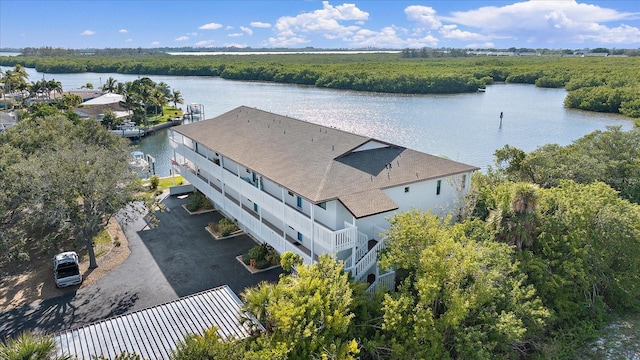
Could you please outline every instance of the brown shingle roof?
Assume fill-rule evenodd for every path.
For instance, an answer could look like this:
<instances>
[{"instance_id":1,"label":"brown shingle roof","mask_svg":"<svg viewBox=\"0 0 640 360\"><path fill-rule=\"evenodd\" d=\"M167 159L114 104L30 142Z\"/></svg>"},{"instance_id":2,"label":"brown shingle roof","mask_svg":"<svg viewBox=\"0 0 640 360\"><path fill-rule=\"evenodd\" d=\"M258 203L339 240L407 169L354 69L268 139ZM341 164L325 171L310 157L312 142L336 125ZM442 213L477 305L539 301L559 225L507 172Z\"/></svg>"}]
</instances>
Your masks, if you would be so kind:
<instances>
[{"instance_id":1,"label":"brown shingle roof","mask_svg":"<svg viewBox=\"0 0 640 360\"><path fill-rule=\"evenodd\" d=\"M215 118L176 127L174 130L278 183L314 203L338 199L357 217L367 216L397 208L396 204L380 190L435 178L477 170L475 167L340 130L252 108L241 106ZM360 146L365 146L373 141L379 145L368 150L359 150ZM371 201L355 198L365 194L371 197Z\"/></svg>"}]
</instances>

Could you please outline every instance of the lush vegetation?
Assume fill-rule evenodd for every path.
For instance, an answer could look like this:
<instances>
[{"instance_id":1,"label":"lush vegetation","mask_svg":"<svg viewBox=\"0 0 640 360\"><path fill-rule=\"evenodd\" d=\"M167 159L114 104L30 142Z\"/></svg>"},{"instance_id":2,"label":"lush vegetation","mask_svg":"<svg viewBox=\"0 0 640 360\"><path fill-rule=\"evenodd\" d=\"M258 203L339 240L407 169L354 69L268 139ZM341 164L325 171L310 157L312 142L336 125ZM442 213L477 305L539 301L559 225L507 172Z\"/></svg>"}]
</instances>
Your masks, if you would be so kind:
<instances>
[{"instance_id":1,"label":"lush vegetation","mask_svg":"<svg viewBox=\"0 0 640 360\"><path fill-rule=\"evenodd\" d=\"M604 181L619 176L622 184L631 184L640 161L637 155L639 129L626 132L613 128L587 135L568 147L560 156L549 156L535 168L523 168L537 152L526 154L510 148L497 151L496 167L485 174L475 174L467 201L467 216L456 221L426 212L410 211L395 215L387 232L387 247L379 256L380 265L396 269L396 291L385 294L370 294L342 273L342 265L326 257L311 266L304 265L291 253L282 254L281 263L286 270L296 266L297 272L283 276L277 284L263 283L242 293L245 309L263 324L267 331L248 339L221 343L214 333L186 341L175 356L180 359L198 358L213 359L218 357L291 359L302 358L359 358L363 359L470 358L477 359L552 358L573 359L580 348L614 315L640 311L640 206L635 201L633 187L618 191ZM610 178L581 178L565 168L569 163L577 168L584 159L591 157L601 165ZM553 176L540 176L548 181L539 184L524 176L547 174L553 171L559 172Z\"/></svg>"},{"instance_id":2,"label":"lush vegetation","mask_svg":"<svg viewBox=\"0 0 640 360\"><path fill-rule=\"evenodd\" d=\"M92 268L97 266L93 245L93 238L104 229L109 219L136 199L136 195L141 189L141 183L129 167L128 161L130 154L127 140L111 134L96 121L65 117L54 107L39 103L16 124L0 136L0 239L0 262L11 260L28 260L28 249L40 248L42 252L54 251L71 239L84 243Z\"/></svg>"},{"instance_id":3,"label":"lush vegetation","mask_svg":"<svg viewBox=\"0 0 640 360\"><path fill-rule=\"evenodd\" d=\"M130 119L137 125L149 125L163 123L173 118L182 116L182 111L176 106L185 103L180 90L173 90L164 82L156 83L146 76L130 82L122 83L110 76L106 81L101 90L105 92L116 93L124 96L124 100L120 102L121 106L130 112ZM70 112L78 107L82 102L82 97L69 93L63 93L62 84L54 79L47 81L43 80L27 83L28 75L22 65L16 64L13 69L0 73L0 83L4 84L6 93L13 95L4 100L3 107L12 108L29 109L33 101L40 103L45 103L61 110ZM123 118L116 118L115 113L110 109L106 109L102 123L106 128L112 128L122 123ZM86 86L92 88L91 83Z\"/></svg>"},{"instance_id":4,"label":"lush vegetation","mask_svg":"<svg viewBox=\"0 0 640 360\"><path fill-rule=\"evenodd\" d=\"M249 250L247 254L242 255L242 260L245 265L250 265L258 269L264 269L268 267L280 264L281 259L279 254L273 247L266 243L262 243L253 247Z\"/></svg>"},{"instance_id":5,"label":"lush vegetation","mask_svg":"<svg viewBox=\"0 0 640 360\"><path fill-rule=\"evenodd\" d=\"M200 192L196 190L193 194L190 195L185 206L188 211L193 212L200 211L209 210L213 209L213 205L209 199L205 195Z\"/></svg>"},{"instance_id":6,"label":"lush vegetation","mask_svg":"<svg viewBox=\"0 0 640 360\"><path fill-rule=\"evenodd\" d=\"M10 339L5 342L0 342L0 359L7 360L41 359L63 360L71 360L71 357L67 357L55 356L56 348L56 344L51 336L41 336L28 333L21 333L17 338Z\"/></svg>"},{"instance_id":7,"label":"lush vegetation","mask_svg":"<svg viewBox=\"0 0 640 360\"><path fill-rule=\"evenodd\" d=\"M568 107L592 111L620 113L630 117L640 117L640 57L563 57L559 56L521 57L482 57L426 58L403 57L397 54L324 54L180 56L161 54L140 55L102 56L57 56L53 57L33 56L0 57L0 65L34 67L39 71L51 73L80 72L119 73L149 75L213 76L236 80L269 81L339 89L378 92L424 94L473 92L495 82L525 83L543 87L565 87L569 92L565 102Z\"/></svg>"},{"instance_id":8,"label":"lush vegetation","mask_svg":"<svg viewBox=\"0 0 640 360\"><path fill-rule=\"evenodd\" d=\"M223 218L217 222L210 222L208 225L209 230L216 236L226 237L239 230L235 223L227 218Z\"/></svg>"}]
</instances>

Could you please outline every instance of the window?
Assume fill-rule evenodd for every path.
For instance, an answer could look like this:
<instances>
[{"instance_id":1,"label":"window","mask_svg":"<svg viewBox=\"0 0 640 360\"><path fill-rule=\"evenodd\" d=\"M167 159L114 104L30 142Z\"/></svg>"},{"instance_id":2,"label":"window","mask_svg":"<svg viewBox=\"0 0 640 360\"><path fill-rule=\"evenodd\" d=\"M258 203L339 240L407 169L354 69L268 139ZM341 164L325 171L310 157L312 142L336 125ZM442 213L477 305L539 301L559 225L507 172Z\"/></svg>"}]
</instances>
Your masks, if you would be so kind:
<instances>
[{"instance_id":1,"label":"window","mask_svg":"<svg viewBox=\"0 0 640 360\"><path fill-rule=\"evenodd\" d=\"M303 236L299 231L297 234L297 240L300 242L304 241L303 240Z\"/></svg>"},{"instance_id":2,"label":"window","mask_svg":"<svg viewBox=\"0 0 640 360\"><path fill-rule=\"evenodd\" d=\"M253 204L254 212L258 213L258 205L255 203Z\"/></svg>"},{"instance_id":3,"label":"window","mask_svg":"<svg viewBox=\"0 0 640 360\"><path fill-rule=\"evenodd\" d=\"M289 197L290 196L294 196L293 192L289 191L288 192Z\"/></svg>"},{"instance_id":4,"label":"window","mask_svg":"<svg viewBox=\"0 0 640 360\"><path fill-rule=\"evenodd\" d=\"M437 180L436 195L440 195L441 191L441 180Z\"/></svg>"},{"instance_id":5,"label":"window","mask_svg":"<svg viewBox=\"0 0 640 360\"><path fill-rule=\"evenodd\" d=\"M467 177L466 174L463 174L462 177L462 189L465 189L466 187L466 181Z\"/></svg>"},{"instance_id":6,"label":"window","mask_svg":"<svg viewBox=\"0 0 640 360\"><path fill-rule=\"evenodd\" d=\"M316 205L323 209L326 210L326 202L322 202Z\"/></svg>"},{"instance_id":7,"label":"window","mask_svg":"<svg viewBox=\"0 0 640 360\"><path fill-rule=\"evenodd\" d=\"M409 187L405 187L404 190L405 193L409 193L410 189Z\"/></svg>"},{"instance_id":8,"label":"window","mask_svg":"<svg viewBox=\"0 0 640 360\"><path fill-rule=\"evenodd\" d=\"M298 208L302 208L302 198L299 196L297 196L297 206Z\"/></svg>"}]
</instances>

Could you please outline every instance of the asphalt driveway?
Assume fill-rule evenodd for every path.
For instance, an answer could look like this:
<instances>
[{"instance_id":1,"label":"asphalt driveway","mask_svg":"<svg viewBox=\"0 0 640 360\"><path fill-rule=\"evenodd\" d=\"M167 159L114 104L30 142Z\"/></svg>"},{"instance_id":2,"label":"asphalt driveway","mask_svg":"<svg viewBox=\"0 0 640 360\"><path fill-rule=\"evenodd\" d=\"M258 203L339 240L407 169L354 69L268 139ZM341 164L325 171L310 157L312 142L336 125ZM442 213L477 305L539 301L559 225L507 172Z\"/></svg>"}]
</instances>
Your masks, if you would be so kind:
<instances>
[{"instance_id":1,"label":"asphalt driveway","mask_svg":"<svg viewBox=\"0 0 640 360\"><path fill-rule=\"evenodd\" d=\"M63 296L34 303L0 313L0 340L24 331L55 332L85 325L107 318L161 304L181 297L226 284L239 295L246 287L252 287L262 281L277 281L281 272L279 268L256 274L249 273L235 258L257 244L249 236L244 235L217 241L204 229L208 223L220 219L221 215L217 212L190 215L182 207L186 200L168 196L162 202L167 210L157 215L160 222L157 226L150 226L141 216L122 226L132 252L124 263L88 287L67 292Z\"/></svg>"}]
</instances>

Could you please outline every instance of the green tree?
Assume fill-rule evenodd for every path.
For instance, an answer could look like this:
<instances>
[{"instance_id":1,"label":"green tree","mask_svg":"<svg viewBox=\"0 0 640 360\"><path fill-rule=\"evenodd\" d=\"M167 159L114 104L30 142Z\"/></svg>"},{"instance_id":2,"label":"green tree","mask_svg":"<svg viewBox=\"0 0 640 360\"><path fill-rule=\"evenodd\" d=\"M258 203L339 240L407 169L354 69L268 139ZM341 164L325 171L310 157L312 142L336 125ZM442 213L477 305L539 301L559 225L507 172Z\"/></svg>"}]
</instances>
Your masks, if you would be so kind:
<instances>
[{"instance_id":1,"label":"green tree","mask_svg":"<svg viewBox=\"0 0 640 360\"><path fill-rule=\"evenodd\" d=\"M400 281L398 292L386 294L383 303L384 320L382 324L383 334L381 341L392 350L391 358L398 359L429 358L514 358L527 352L527 344L540 333L549 314L536 294L534 287L525 285L526 277L519 273L518 264L512 261L512 252L507 245L489 240L470 238L477 226L472 222L451 225L447 218L443 222L435 215L414 211L397 214L391 222L391 228L387 234L387 250L380 257L381 266L408 269L409 275Z\"/></svg>"},{"instance_id":2,"label":"green tree","mask_svg":"<svg viewBox=\"0 0 640 360\"><path fill-rule=\"evenodd\" d=\"M72 110L82 103L82 99L83 98L78 95L69 93L64 93L58 103L58 106L63 109L68 110Z\"/></svg>"},{"instance_id":3,"label":"green tree","mask_svg":"<svg viewBox=\"0 0 640 360\"><path fill-rule=\"evenodd\" d=\"M626 311L640 307L640 263L640 206L620 198L614 189L600 182L585 185L563 180L558 187L542 191L539 205L541 214L538 239L529 250L521 254L523 272L528 274L531 283L535 285L547 306L554 311L555 324L561 328L584 322L599 323L609 310Z\"/></svg>"},{"instance_id":4,"label":"green tree","mask_svg":"<svg viewBox=\"0 0 640 360\"><path fill-rule=\"evenodd\" d=\"M118 85L119 84L117 80L112 77L109 77L105 82L105 83L102 87L102 91L113 93L117 91Z\"/></svg>"},{"instance_id":5,"label":"green tree","mask_svg":"<svg viewBox=\"0 0 640 360\"><path fill-rule=\"evenodd\" d=\"M357 341L349 336L350 325L354 315L351 308L354 300L352 286L341 264L328 256L321 256L316 264L308 265L299 265L295 273L282 276L276 285L263 283L256 287L245 290L242 296L248 305L245 309L267 323L267 333L261 335L253 345L247 356L255 358L272 358L276 356L284 358L322 358L351 359L359 352Z\"/></svg>"},{"instance_id":6,"label":"green tree","mask_svg":"<svg viewBox=\"0 0 640 360\"><path fill-rule=\"evenodd\" d=\"M515 247L519 251L532 245L537 235L537 226L539 222L539 217L537 211L537 207L539 195L538 186L528 183L506 183L493 189L493 200L487 222L497 241L503 242Z\"/></svg>"},{"instance_id":7,"label":"green tree","mask_svg":"<svg viewBox=\"0 0 640 360\"><path fill-rule=\"evenodd\" d=\"M70 356L54 356L56 348L56 344L51 336L44 336L34 335L30 333L23 333L18 336L0 344L0 358L4 360L47 359L57 360L72 359Z\"/></svg>"},{"instance_id":8,"label":"green tree","mask_svg":"<svg viewBox=\"0 0 640 360\"><path fill-rule=\"evenodd\" d=\"M177 104L183 104L184 102L184 100L180 91L178 90L173 90L170 97L169 101L174 104L174 108L177 108Z\"/></svg>"},{"instance_id":9,"label":"green tree","mask_svg":"<svg viewBox=\"0 0 640 360\"><path fill-rule=\"evenodd\" d=\"M91 269L97 267L92 241L94 236L101 231L112 216L129 205L136 199L135 194L142 188L128 165L129 151L127 143L122 139L111 134L94 120L80 120L76 125L62 116L25 119L9 130L2 140L20 151L22 157L10 168L29 181L31 195L19 208L25 213L21 224L32 228L37 225L56 230L44 233L44 242L71 237L84 241L89 255Z\"/></svg>"},{"instance_id":10,"label":"green tree","mask_svg":"<svg viewBox=\"0 0 640 360\"><path fill-rule=\"evenodd\" d=\"M192 334L187 336L183 341L179 342L176 349L172 353L170 359L175 360L213 360L224 359L235 360L233 359L241 360L246 359L243 341L230 339L223 341L216 331L218 330L214 327L205 331L203 335Z\"/></svg>"}]
</instances>

